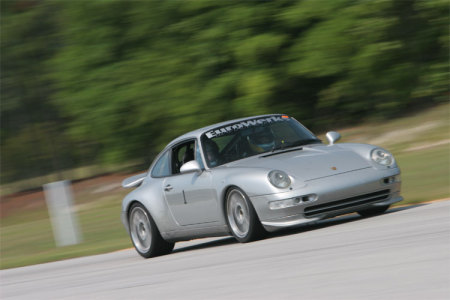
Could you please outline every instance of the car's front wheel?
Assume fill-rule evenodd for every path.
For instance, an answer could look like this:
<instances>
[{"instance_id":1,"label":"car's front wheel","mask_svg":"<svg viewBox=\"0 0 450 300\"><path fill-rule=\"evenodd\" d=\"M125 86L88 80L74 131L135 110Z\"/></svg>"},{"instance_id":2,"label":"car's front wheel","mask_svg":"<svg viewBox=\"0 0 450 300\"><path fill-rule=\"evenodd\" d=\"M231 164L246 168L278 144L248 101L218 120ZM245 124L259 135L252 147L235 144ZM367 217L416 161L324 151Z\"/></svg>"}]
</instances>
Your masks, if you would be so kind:
<instances>
[{"instance_id":1,"label":"car's front wheel","mask_svg":"<svg viewBox=\"0 0 450 300\"><path fill-rule=\"evenodd\" d=\"M147 209L141 203L134 203L130 209L129 218L129 226L131 239L136 250L140 255L146 258L162 255L169 253L173 250L175 244L166 241L162 238L154 221Z\"/></svg>"},{"instance_id":2,"label":"car's front wheel","mask_svg":"<svg viewBox=\"0 0 450 300\"><path fill-rule=\"evenodd\" d=\"M239 242L244 243L252 241L263 237L266 232L265 231L260 222L253 206L244 192L236 187L229 190L226 197L226 208L227 222L230 230L233 235Z\"/></svg>"},{"instance_id":3,"label":"car's front wheel","mask_svg":"<svg viewBox=\"0 0 450 300\"><path fill-rule=\"evenodd\" d=\"M359 211L357 213L363 217L369 217L381 214L385 212L391 206L387 205L385 206L379 206Z\"/></svg>"}]
</instances>

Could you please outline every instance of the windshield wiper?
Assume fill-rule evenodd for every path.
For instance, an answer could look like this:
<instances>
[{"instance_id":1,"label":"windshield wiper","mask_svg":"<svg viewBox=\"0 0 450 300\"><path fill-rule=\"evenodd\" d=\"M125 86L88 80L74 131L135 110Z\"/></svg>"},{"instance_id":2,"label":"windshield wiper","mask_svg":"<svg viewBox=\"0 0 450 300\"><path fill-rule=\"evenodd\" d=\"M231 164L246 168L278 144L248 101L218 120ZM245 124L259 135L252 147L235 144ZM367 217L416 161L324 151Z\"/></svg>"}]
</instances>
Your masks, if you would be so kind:
<instances>
[{"instance_id":1,"label":"windshield wiper","mask_svg":"<svg viewBox=\"0 0 450 300\"><path fill-rule=\"evenodd\" d=\"M304 140L299 140L294 142L288 143L282 143L281 145L275 146L271 149L272 154L274 151L287 149L300 146L306 145L312 143L317 143L321 141L318 139L306 139Z\"/></svg>"},{"instance_id":2,"label":"windshield wiper","mask_svg":"<svg viewBox=\"0 0 450 300\"><path fill-rule=\"evenodd\" d=\"M267 152L260 156L261 157L266 157L274 155L276 155L284 153L294 151L301 150L304 148L301 146L290 146L287 148L282 148L284 149L279 148L277 149L281 151L274 152L275 150L271 152Z\"/></svg>"},{"instance_id":3,"label":"windshield wiper","mask_svg":"<svg viewBox=\"0 0 450 300\"><path fill-rule=\"evenodd\" d=\"M301 146L314 143L319 143L322 141L319 139L314 139L316 138L312 139L299 140L294 142L288 143L284 143L275 147L276 146L273 147L269 153L267 153L267 152L260 156L261 157L266 157L270 156L284 153L292 151L302 150L304 148ZM276 150L281 150L279 151Z\"/></svg>"}]
</instances>

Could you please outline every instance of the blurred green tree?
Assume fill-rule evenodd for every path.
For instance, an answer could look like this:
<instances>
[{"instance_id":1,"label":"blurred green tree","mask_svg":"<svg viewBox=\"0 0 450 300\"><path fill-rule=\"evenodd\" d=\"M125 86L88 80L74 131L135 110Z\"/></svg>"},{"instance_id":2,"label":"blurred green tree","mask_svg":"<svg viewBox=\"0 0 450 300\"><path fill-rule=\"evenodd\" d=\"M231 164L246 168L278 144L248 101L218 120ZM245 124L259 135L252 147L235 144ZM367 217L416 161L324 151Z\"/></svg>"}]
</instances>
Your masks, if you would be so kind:
<instances>
[{"instance_id":1,"label":"blurred green tree","mask_svg":"<svg viewBox=\"0 0 450 300\"><path fill-rule=\"evenodd\" d=\"M55 37L57 23L55 18L58 14L59 7L53 3L41 3L30 1L1 1L1 103L0 115L1 123L1 178L2 182L41 175L49 172L53 172L72 165L70 146L70 142L64 133L63 120L59 117L58 108L50 102L53 91L52 82L49 78L48 60L53 56L59 47L58 41Z\"/></svg>"},{"instance_id":2,"label":"blurred green tree","mask_svg":"<svg viewBox=\"0 0 450 300\"><path fill-rule=\"evenodd\" d=\"M356 1L348 0L320 1L157 1L2 1L2 161L8 160L2 178L13 178L14 170L29 166L38 173L48 172L52 169L92 163L120 163L137 158L150 160L169 140L182 133L209 124L237 117L276 112L288 113L315 130L359 122L367 118L391 118L413 108L448 100L448 23L448 2L439 0L396 1L392 0ZM55 153L64 153L63 157L53 159L54 167L50 168L48 162ZM27 157L22 145L34 148L34 154Z\"/></svg>"}]
</instances>

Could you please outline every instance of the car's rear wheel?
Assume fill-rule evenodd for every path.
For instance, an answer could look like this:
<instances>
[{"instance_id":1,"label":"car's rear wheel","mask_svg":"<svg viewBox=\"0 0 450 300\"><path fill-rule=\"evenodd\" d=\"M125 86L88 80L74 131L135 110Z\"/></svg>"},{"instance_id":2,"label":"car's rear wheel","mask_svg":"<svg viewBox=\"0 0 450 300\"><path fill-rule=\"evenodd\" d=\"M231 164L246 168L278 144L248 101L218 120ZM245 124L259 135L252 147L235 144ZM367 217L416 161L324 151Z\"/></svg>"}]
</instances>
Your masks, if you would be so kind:
<instances>
[{"instance_id":1,"label":"car's rear wheel","mask_svg":"<svg viewBox=\"0 0 450 300\"><path fill-rule=\"evenodd\" d=\"M142 256L146 258L162 255L169 253L173 250L175 244L166 241L162 238L154 221L147 209L141 203L134 203L130 209L129 218L130 237L137 252Z\"/></svg>"},{"instance_id":2,"label":"car's rear wheel","mask_svg":"<svg viewBox=\"0 0 450 300\"><path fill-rule=\"evenodd\" d=\"M391 205L388 205L384 206L379 206L359 211L357 213L363 217L369 217L381 214L385 212L390 206Z\"/></svg>"},{"instance_id":3,"label":"car's rear wheel","mask_svg":"<svg viewBox=\"0 0 450 300\"><path fill-rule=\"evenodd\" d=\"M230 230L233 235L239 242L244 243L252 241L263 237L266 232L265 231L260 222L253 206L244 192L236 187L228 190L226 197L226 208L227 222Z\"/></svg>"}]
</instances>

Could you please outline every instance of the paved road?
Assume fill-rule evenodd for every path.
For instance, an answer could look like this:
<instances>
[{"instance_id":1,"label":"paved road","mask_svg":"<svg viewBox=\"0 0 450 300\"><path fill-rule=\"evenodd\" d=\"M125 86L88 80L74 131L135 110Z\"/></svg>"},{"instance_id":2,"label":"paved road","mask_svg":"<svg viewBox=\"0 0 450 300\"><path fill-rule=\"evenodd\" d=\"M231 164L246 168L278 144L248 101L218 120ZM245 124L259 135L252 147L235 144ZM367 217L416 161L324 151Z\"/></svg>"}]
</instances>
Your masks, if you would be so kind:
<instances>
[{"instance_id":1,"label":"paved road","mask_svg":"<svg viewBox=\"0 0 450 300\"><path fill-rule=\"evenodd\" d=\"M179 244L171 255L147 260L141 259L132 249L113 253L27 267L1 271L1 299L409 299L450 299L450 200L429 204L393 209L384 215L365 219L352 215L325 221L315 225L275 234L268 239L248 244L239 244L228 238L198 240Z\"/></svg>"}]
</instances>

